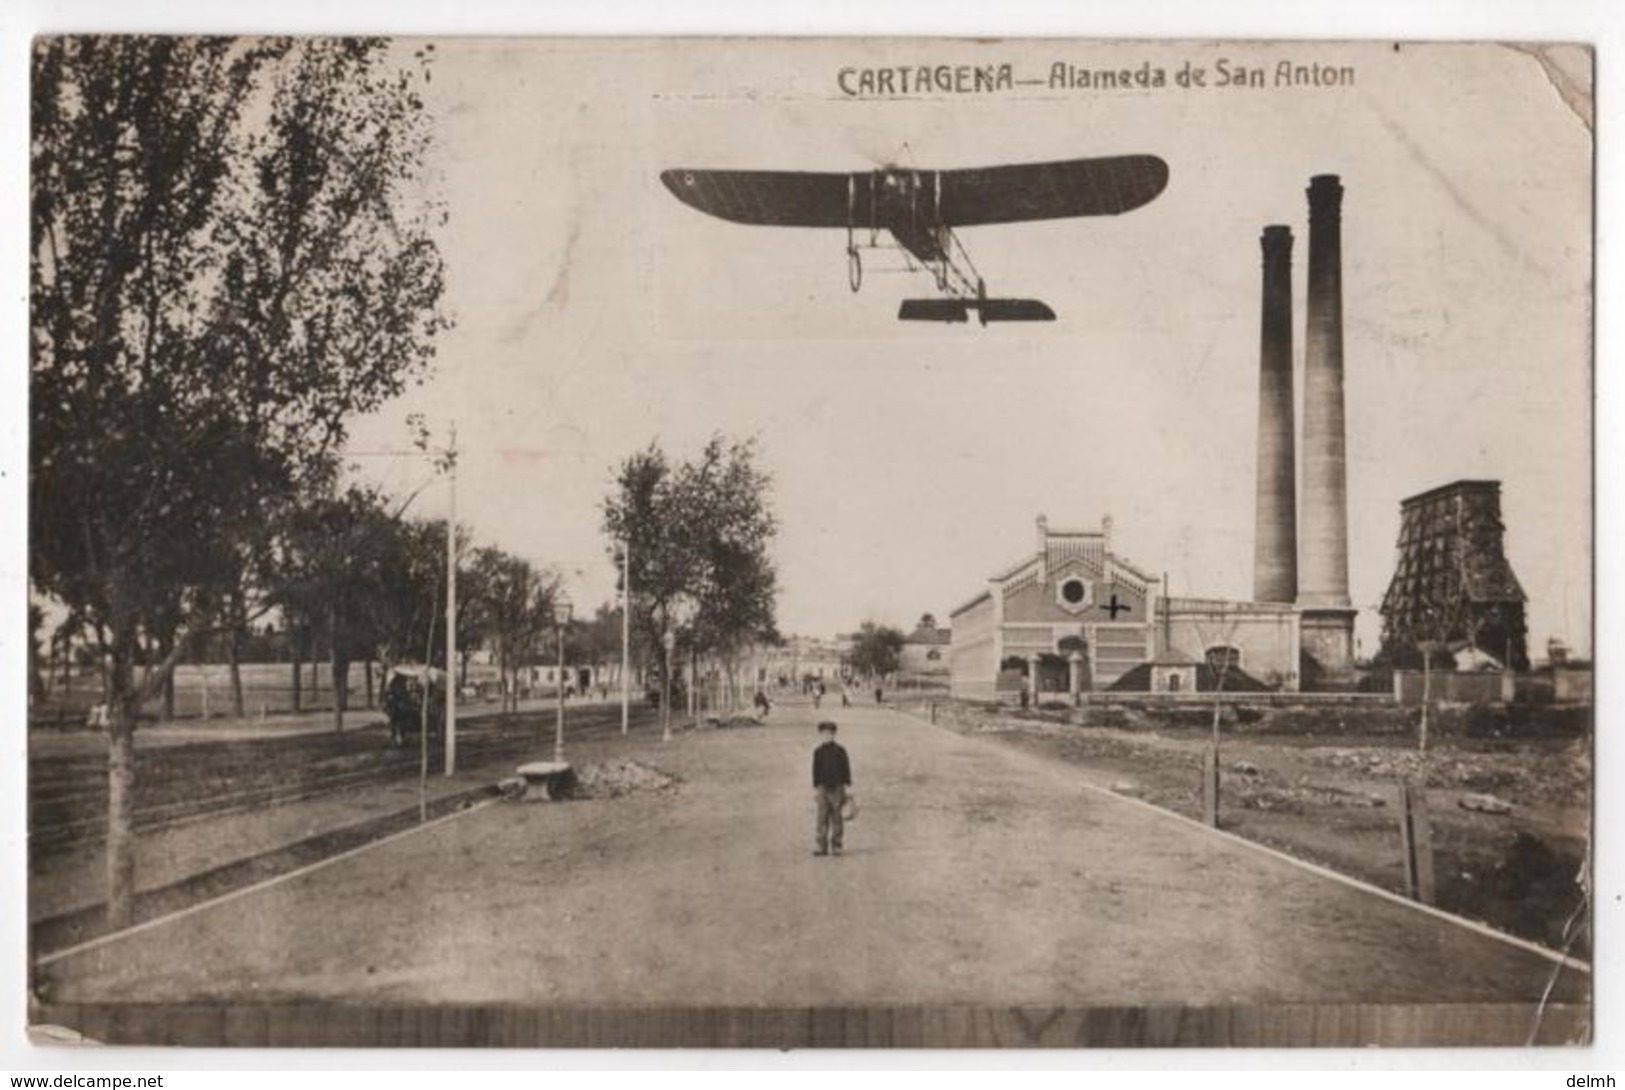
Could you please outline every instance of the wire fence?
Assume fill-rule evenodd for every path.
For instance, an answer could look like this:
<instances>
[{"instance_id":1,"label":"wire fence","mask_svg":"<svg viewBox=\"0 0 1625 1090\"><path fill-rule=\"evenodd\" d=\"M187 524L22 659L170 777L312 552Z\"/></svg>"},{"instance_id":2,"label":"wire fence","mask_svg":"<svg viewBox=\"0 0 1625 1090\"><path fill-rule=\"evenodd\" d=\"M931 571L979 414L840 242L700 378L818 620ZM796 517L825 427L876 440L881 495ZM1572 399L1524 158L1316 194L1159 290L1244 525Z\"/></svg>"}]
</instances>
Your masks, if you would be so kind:
<instances>
[{"instance_id":1,"label":"wire fence","mask_svg":"<svg viewBox=\"0 0 1625 1090\"><path fill-rule=\"evenodd\" d=\"M314 684L306 667L297 691L291 679L292 667L286 664L266 669L266 664L244 665L241 678L242 715L261 716L333 709L334 695L330 674L322 670ZM204 719L237 715L229 667L178 667L174 681L171 705L161 693L143 703L140 714L144 718ZM102 675L95 670L54 676L41 694L30 700L29 719L31 725L73 727L95 724L96 709L107 701ZM370 703L364 674L358 669L352 669L347 704L351 710L377 706L380 685L375 666Z\"/></svg>"},{"instance_id":2,"label":"wire fence","mask_svg":"<svg viewBox=\"0 0 1625 1090\"><path fill-rule=\"evenodd\" d=\"M238 666L243 717L259 717L333 710L335 686L327 663L301 664L298 684L294 684L292 663L251 663ZM230 667L224 664L183 664L175 668L170 704L161 693L144 702L140 713L143 719L196 720L238 716ZM30 697L28 718L31 727L64 729L100 725L98 708L107 701L103 675L96 669L75 668L65 673L58 666L45 679L44 692ZM352 663L348 677L346 708L351 711L378 710L386 673L380 663ZM459 693L460 701L497 703L503 699L504 686L495 666L471 663ZM566 667L567 694L571 699L587 696L607 699L619 695L619 670L599 669L584 679L578 670ZM554 670L521 671L519 699L553 698L559 693ZM634 699L643 699L643 682L634 682Z\"/></svg>"}]
</instances>

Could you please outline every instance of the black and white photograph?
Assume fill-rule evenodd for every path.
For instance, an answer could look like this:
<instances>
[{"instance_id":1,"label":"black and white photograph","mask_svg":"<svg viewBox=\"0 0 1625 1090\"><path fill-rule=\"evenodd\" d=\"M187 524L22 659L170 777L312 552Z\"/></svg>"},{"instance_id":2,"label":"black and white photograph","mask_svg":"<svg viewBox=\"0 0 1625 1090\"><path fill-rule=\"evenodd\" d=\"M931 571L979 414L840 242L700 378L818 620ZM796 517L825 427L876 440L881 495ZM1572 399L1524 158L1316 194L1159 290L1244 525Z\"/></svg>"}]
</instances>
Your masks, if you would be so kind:
<instances>
[{"instance_id":1,"label":"black and white photograph","mask_svg":"<svg viewBox=\"0 0 1625 1090\"><path fill-rule=\"evenodd\" d=\"M42 1051L94 1044L279 1049L1265 1049L1564 1048L1582 1062L1596 1039L1594 64L1587 42L1176 38L288 36L50 32L29 44L26 480L26 867L6 899L27 920L26 1029Z\"/></svg>"}]
</instances>

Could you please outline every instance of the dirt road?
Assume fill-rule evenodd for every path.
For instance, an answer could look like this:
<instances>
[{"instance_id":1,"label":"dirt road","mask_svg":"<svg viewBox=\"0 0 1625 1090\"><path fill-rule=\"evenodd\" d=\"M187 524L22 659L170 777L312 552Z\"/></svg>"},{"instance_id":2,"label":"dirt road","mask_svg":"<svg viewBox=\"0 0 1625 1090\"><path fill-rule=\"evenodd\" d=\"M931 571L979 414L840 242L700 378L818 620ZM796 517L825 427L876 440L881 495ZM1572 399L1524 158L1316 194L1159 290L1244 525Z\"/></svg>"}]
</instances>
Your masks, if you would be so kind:
<instances>
[{"instance_id":1,"label":"dirt road","mask_svg":"<svg viewBox=\"0 0 1625 1090\"><path fill-rule=\"evenodd\" d=\"M382 1004L799 1005L866 1004L1000 1005L1537 1003L1555 972L1549 959L1312 873L1154 810L1096 791L1069 765L875 708L830 709L852 758L860 809L842 858L813 858L810 753L816 741L812 708L779 705L764 727L597 741L568 752L576 763L629 759L678 777L674 787L562 804L496 804L312 873L51 964L45 975L53 1002L327 1001ZM1551 998L1586 1003L1590 978L1564 969Z\"/></svg>"}]
</instances>

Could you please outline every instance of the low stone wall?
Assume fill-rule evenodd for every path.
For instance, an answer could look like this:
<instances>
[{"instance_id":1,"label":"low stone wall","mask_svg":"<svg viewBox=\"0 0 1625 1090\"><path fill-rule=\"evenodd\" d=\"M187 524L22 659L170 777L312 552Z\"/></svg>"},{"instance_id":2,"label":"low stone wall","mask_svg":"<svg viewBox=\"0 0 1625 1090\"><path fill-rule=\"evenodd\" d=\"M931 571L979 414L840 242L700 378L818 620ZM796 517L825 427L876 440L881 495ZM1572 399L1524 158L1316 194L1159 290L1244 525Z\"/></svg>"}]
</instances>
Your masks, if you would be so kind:
<instances>
[{"instance_id":1,"label":"low stone wall","mask_svg":"<svg viewBox=\"0 0 1625 1090\"><path fill-rule=\"evenodd\" d=\"M1425 686L1431 700L1438 703L1483 704L1504 703L1513 700L1515 675L1498 671L1482 672L1433 671L1430 679L1425 679L1422 671L1400 670L1394 672L1394 700L1408 706L1421 705Z\"/></svg>"}]
</instances>

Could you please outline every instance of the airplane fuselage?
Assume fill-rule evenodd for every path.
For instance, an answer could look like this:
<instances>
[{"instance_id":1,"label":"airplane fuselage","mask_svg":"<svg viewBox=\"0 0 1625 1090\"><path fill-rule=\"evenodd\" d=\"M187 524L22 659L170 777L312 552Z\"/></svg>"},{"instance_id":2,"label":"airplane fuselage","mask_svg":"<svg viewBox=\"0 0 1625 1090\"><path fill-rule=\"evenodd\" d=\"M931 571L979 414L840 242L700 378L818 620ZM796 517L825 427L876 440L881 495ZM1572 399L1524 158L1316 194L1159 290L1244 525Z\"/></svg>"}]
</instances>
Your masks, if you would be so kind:
<instances>
[{"instance_id":1,"label":"airplane fuselage","mask_svg":"<svg viewBox=\"0 0 1625 1090\"><path fill-rule=\"evenodd\" d=\"M853 212L869 211L868 227L887 230L905 250L923 263L941 262L947 255L950 231L941 218L941 176L939 171L924 171L888 166L863 175L853 175ZM865 225L855 214L854 227Z\"/></svg>"}]
</instances>

